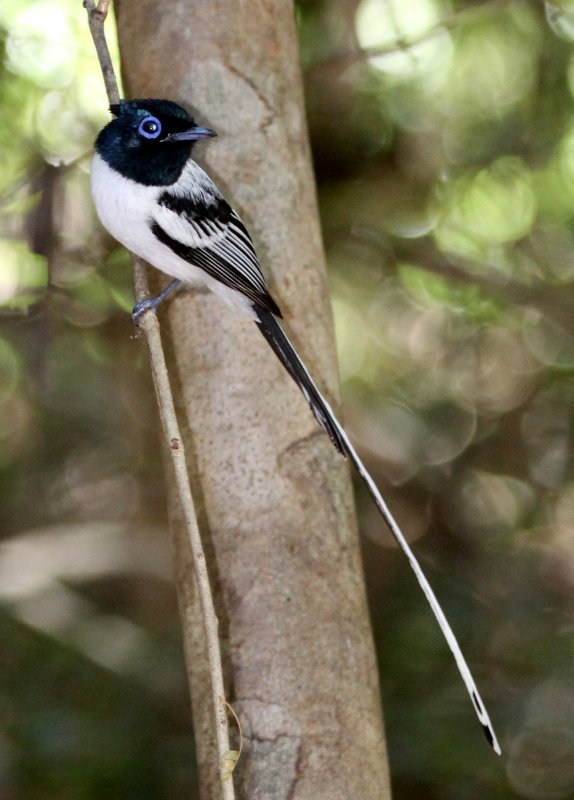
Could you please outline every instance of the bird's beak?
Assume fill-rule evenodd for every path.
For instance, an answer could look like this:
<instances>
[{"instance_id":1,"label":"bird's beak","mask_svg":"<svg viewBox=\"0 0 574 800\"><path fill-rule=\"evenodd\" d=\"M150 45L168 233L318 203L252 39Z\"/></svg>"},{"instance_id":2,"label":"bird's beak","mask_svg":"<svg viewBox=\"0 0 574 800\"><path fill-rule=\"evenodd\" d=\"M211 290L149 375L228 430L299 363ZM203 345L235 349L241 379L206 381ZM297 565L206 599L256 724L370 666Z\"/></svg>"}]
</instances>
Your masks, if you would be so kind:
<instances>
[{"instance_id":1,"label":"bird's beak","mask_svg":"<svg viewBox=\"0 0 574 800\"><path fill-rule=\"evenodd\" d=\"M194 141L206 138L218 136L216 132L204 127L196 126L186 131L170 134L163 140L168 142L189 141Z\"/></svg>"}]
</instances>

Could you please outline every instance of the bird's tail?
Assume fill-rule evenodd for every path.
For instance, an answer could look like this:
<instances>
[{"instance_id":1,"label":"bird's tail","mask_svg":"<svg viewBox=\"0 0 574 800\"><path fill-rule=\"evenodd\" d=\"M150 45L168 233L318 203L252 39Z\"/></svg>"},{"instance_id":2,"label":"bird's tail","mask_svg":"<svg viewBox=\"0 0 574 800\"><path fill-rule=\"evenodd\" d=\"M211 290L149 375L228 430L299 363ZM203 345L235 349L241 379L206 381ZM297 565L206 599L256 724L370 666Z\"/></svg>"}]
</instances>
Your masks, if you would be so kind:
<instances>
[{"instance_id":1,"label":"bird's tail","mask_svg":"<svg viewBox=\"0 0 574 800\"><path fill-rule=\"evenodd\" d=\"M502 753L486 709L454 634L435 595L416 558L373 480L355 450L327 401L322 396L283 330L272 313L261 307L255 307L256 322L263 335L281 361L283 365L302 391L319 423L328 434L338 451L349 458L369 491L380 513L407 559L428 601L455 659L457 665L487 739L497 754Z\"/></svg>"}]
</instances>

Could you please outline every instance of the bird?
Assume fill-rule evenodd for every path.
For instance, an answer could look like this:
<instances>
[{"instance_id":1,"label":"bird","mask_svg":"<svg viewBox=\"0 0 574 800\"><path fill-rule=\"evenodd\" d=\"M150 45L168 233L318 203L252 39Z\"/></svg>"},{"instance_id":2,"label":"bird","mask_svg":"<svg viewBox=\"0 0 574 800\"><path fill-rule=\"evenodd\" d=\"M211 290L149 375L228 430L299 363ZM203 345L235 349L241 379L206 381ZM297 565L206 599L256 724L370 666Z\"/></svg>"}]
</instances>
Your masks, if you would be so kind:
<instances>
[{"instance_id":1,"label":"bird","mask_svg":"<svg viewBox=\"0 0 574 800\"><path fill-rule=\"evenodd\" d=\"M340 454L350 460L412 568L451 650L488 742L499 756L501 750L487 711L459 645L441 607L412 550L379 491L329 404L319 390L279 322L282 316L279 306L269 292L250 236L240 217L225 199L211 178L191 157L193 147L198 141L216 136L216 131L196 124L190 113L174 101L159 99L123 100L110 106L112 118L97 135L91 170L91 189L96 210L102 224L113 237L130 251L173 279L158 297L142 300L134 306L132 317L136 324L148 309L156 310L169 294L182 284L209 289L252 320L303 394L316 419Z\"/></svg>"}]
</instances>

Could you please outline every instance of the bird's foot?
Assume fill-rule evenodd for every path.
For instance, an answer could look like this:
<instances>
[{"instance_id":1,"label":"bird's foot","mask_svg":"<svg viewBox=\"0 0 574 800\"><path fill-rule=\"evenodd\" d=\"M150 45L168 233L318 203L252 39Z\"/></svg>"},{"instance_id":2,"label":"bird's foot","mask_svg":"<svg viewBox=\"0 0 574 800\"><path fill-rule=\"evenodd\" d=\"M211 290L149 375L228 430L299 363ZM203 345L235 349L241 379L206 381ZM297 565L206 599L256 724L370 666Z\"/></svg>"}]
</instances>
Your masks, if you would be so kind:
<instances>
[{"instance_id":1,"label":"bird's foot","mask_svg":"<svg viewBox=\"0 0 574 800\"><path fill-rule=\"evenodd\" d=\"M138 327L141 318L145 312L151 309L156 312L158 307L170 293L174 291L182 282L178 279L174 279L157 297L153 298L144 299L136 303L132 311L132 320L135 326Z\"/></svg>"},{"instance_id":2,"label":"bird's foot","mask_svg":"<svg viewBox=\"0 0 574 800\"><path fill-rule=\"evenodd\" d=\"M138 327L142 316L146 311L151 310L156 311L161 302L161 298L157 297L155 298L150 298L139 301L134 305L131 316L133 324Z\"/></svg>"}]
</instances>

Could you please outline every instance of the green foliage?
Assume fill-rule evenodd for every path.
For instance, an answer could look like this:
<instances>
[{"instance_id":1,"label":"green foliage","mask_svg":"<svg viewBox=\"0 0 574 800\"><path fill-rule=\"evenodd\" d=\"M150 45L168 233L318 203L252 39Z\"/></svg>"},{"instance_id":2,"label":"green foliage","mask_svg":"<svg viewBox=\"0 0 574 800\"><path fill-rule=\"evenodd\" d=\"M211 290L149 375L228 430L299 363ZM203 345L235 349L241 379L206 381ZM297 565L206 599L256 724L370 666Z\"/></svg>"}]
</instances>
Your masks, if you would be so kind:
<instances>
[{"instance_id":1,"label":"green foliage","mask_svg":"<svg viewBox=\"0 0 574 800\"><path fill-rule=\"evenodd\" d=\"M432 0L380 3L364 0L358 4L356 33L369 58L357 56L345 34L330 24L334 9L329 3L304 4L315 30L323 23L320 66L306 56L311 134L318 172L320 205L327 248L348 425L364 448L399 517L414 535L429 531L425 543L440 574L431 576L458 634L468 635L467 647L501 734L509 771L505 775L480 752L449 671L448 658L398 557L383 567L373 542L385 539L367 504L360 501L373 617L379 650L395 797L568 797L574 788L567 762L572 755L574 722L569 638L559 620L570 615L573 518L568 510L573 480L570 391L573 347L572 134L572 18L570 4L536 6L525 2L446 5ZM568 707L565 739L555 739L551 703L559 694ZM341 150L329 116L332 105L345 117L345 136L361 146ZM360 108L371 106L362 127ZM561 753L555 762L549 742Z\"/></svg>"}]
</instances>

